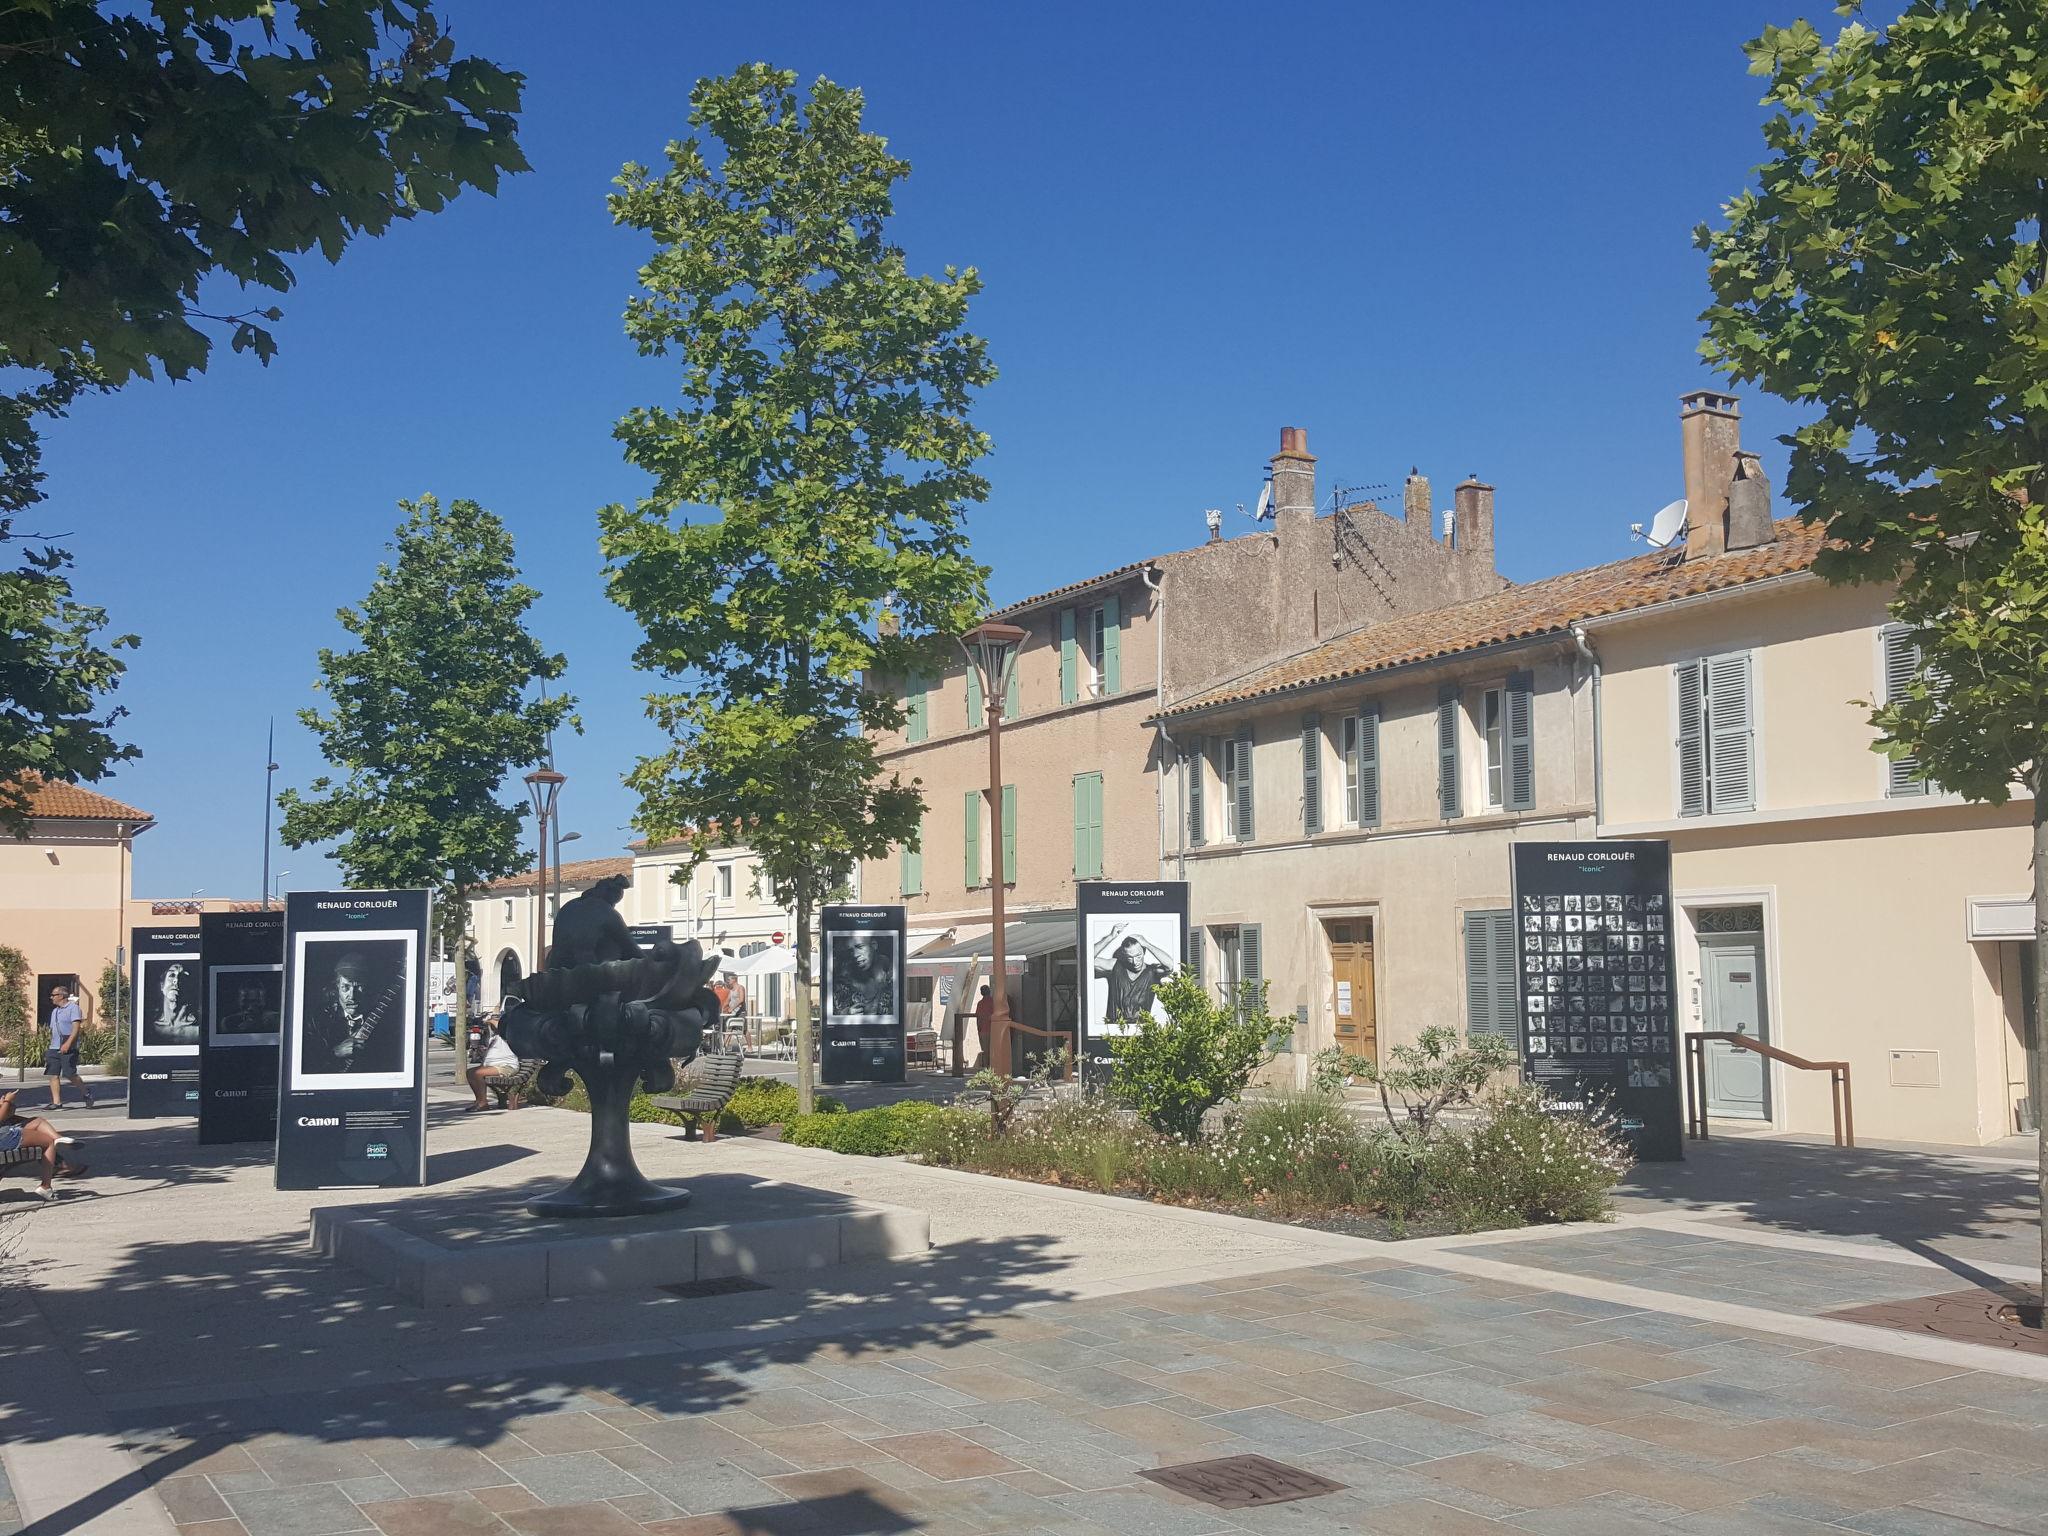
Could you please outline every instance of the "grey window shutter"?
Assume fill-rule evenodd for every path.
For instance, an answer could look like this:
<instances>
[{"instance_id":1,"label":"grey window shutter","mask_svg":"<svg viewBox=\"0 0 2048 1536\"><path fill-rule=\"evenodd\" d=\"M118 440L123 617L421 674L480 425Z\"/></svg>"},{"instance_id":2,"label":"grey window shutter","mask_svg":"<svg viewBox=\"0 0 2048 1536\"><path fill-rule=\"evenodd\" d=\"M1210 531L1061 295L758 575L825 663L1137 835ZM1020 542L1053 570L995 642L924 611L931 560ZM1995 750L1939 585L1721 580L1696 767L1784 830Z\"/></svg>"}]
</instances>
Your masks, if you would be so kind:
<instances>
[{"instance_id":1,"label":"grey window shutter","mask_svg":"<svg viewBox=\"0 0 2048 1536\"><path fill-rule=\"evenodd\" d=\"M1253 989L1255 997L1264 980L1262 961L1262 936L1260 926L1255 924L1240 925L1239 933L1240 981Z\"/></svg>"},{"instance_id":2,"label":"grey window shutter","mask_svg":"<svg viewBox=\"0 0 2048 1536\"><path fill-rule=\"evenodd\" d=\"M1302 762L1302 819L1304 834L1312 836L1323 830L1321 774L1321 728L1319 715L1312 713L1303 718L1301 738Z\"/></svg>"},{"instance_id":3,"label":"grey window shutter","mask_svg":"<svg viewBox=\"0 0 2048 1536\"><path fill-rule=\"evenodd\" d=\"M1437 714L1438 778L1440 817L1447 820L1461 816L1458 751L1459 721L1459 690L1448 685L1440 690Z\"/></svg>"},{"instance_id":4,"label":"grey window shutter","mask_svg":"<svg viewBox=\"0 0 2048 1536\"><path fill-rule=\"evenodd\" d=\"M1235 829L1237 841L1250 842L1254 835L1253 788L1253 751L1254 739L1252 726L1245 726L1235 739L1237 768L1235 787L1236 824Z\"/></svg>"},{"instance_id":5,"label":"grey window shutter","mask_svg":"<svg viewBox=\"0 0 2048 1536\"><path fill-rule=\"evenodd\" d=\"M1191 846L1202 846L1205 842L1204 804L1203 800L1206 759L1205 739L1198 736L1193 739L1184 757L1188 827L1188 841Z\"/></svg>"},{"instance_id":6,"label":"grey window shutter","mask_svg":"<svg viewBox=\"0 0 2048 1536\"><path fill-rule=\"evenodd\" d=\"M1504 809L1521 811L1532 810L1535 805L1533 749L1533 674L1524 672L1511 675L1507 681L1505 693L1505 725L1506 773Z\"/></svg>"},{"instance_id":7,"label":"grey window shutter","mask_svg":"<svg viewBox=\"0 0 2048 1536\"><path fill-rule=\"evenodd\" d=\"M1885 704L1896 704L1906 699L1909 686L1921 668L1921 652L1913 631L1905 625L1889 625L1882 630L1884 698ZM1928 782L1921 774L1917 757L1905 756L1888 760L1886 794L1893 797L1925 795L1929 788Z\"/></svg>"},{"instance_id":8,"label":"grey window shutter","mask_svg":"<svg viewBox=\"0 0 2048 1536\"><path fill-rule=\"evenodd\" d=\"M1518 1039L1514 933L1511 913L1504 911L1470 911L1465 914L1465 958L1468 1036L1496 1035Z\"/></svg>"},{"instance_id":9,"label":"grey window shutter","mask_svg":"<svg viewBox=\"0 0 2048 1536\"><path fill-rule=\"evenodd\" d=\"M1201 926L1191 923L1188 929L1186 954L1184 966L1194 977L1198 983L1203 980L1204 970L1204 951L1203 947L1204 931Z\"/></svg>"},{"instance_id":10,"label":"grey window shutter","mask_svg":"<svg viewBox=\"0 0 2048 1536\"><path fill-rule=\"evenodd\" d=\"M1707 659L1707 711L1710 736L1708 758L1709 775L1708 802L1712 813L1754 810L1752 669L1750 653L1742 652Z\"/></svg>"},{"instance_id":11,"label":"grey window shutter","mask_svg":"<svg viewBox=\"0 0 2048 1536\"><path fill-rule=\"evenodd\" d=\"M1691 661L1676 666L1673 673L1676 693L1679 816L1702 816L1707 811L1707 775L1702 661Z\"/></svg>"},{"instance_id":12,"label":"grey window shutter","mask_svg":"<svg viewBox=\"0 0 2048 1536\"><path fill-rule=\"evenodd\" d=\"M1357 771L1358 793L1358 822L1361 827L1373 827L1379 825L1381 818L1379 743L1380 739L1380 704L1376 701L1368 701L1361 706L1358 723L1358 752Z\"/></svg>"}]
</instances>

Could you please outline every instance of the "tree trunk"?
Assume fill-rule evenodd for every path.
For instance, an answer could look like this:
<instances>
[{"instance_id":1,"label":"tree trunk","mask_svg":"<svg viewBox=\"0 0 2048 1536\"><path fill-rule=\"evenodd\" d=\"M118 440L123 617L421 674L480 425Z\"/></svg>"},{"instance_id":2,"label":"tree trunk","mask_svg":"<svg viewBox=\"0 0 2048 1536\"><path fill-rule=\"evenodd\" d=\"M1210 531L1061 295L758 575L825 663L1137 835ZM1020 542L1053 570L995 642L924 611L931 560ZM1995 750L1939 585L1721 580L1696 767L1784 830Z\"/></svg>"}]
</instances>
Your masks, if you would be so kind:
<instances>
[{"instance_id":1,"label":"tree trunk","mask_svg":"<svg viewBox=\"0 0 2048 1536\"><path fill-rule=\"evenodd\" d=\"M470 958L470 939L466 930L457 936L454 959L455 977L452 1042L458 1051L466 1052L468 1043L469 1010L467 992L468 966Z\"/></svg>"},{"instance_id":2,"label":"tree trunk","mask_svg":"<svg viewBox=\"0 0 2048 1536\"><path fill-rule=\"evenodd\" d=\"M795 991L795 1041L798 1106L799 1114L813 1113L814 1085L812 1050L813 1031L811 1003L812 987L811 964L811 901L808 893L799 890L795 905L796 980Z\"/></svg>"},{"instance_id":3,"label":"tree trunk","mask_svg":"<svg viewBox=\"0 0 2048 1536\"><path fill-rule=\"evenodd\" d=\"M2048 797L2042 793L2048 773L2037 769L2033 789L2033 882L2035 917L2034 955L2035 971L2032 1028L2033 1044L2029 1090L2037 1134L2037 1188L2040 1232L2042 1327L2048 1330L2048 1017L2044 1017L2043 994L2048 988Z\"/></svg>"}]
</instances>

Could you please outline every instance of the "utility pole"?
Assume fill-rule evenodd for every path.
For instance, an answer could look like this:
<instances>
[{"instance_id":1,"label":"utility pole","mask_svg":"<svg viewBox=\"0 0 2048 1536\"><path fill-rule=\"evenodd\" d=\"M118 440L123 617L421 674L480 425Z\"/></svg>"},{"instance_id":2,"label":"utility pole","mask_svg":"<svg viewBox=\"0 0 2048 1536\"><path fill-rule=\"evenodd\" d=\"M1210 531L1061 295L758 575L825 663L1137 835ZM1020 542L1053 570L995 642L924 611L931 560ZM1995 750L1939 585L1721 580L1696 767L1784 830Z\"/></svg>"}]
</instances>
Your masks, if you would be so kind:
<instances>
[{"instance_id":1,"label":"utility pole","mask_svg":"<svg viewBox=\"0 0 2048 1536\"><path fill-rule=\"evenodd\" d=\"M991 854L990 876L993 1007L990 1030L990 1058L1002 1078L1012 1076L1009 1043L1010 1018L1007 995L1006 920L1006 881L1010 874L1004 858L1000 740L1003 710L1017 655L1028 632L1014 625L986 621L960 639L969 663L979 671L983 685L989 752L989 783L985 793L989 811Z\"/></svg>"},{"instance_id":2,"label":"utility pole","mask_svg":"<svg viewBox=\"0 0 2048 1536\"><path fill-rule=\"evenodd\" d=\"M271 906L270 856L272 844L271 833L274 798L272 792L273 776L280 766L274 759L274 716L268 721L266 745L266 787L264 801L262 908L267 911Z\"/></svg>"}]
</instances>

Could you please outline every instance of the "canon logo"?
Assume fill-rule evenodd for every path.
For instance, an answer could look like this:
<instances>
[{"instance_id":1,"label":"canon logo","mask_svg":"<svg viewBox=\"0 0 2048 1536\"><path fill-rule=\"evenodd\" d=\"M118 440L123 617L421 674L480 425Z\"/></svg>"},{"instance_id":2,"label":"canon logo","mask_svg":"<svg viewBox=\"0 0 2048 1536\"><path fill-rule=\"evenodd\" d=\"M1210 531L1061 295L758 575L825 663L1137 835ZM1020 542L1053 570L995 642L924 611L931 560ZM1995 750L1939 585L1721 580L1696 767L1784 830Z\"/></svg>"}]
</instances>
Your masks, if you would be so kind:
<instances>
[{"instance_id":1,"label":"canon logo","mask_svg":"<svg viewBox=\"0 0 2048 1536\"><path fill-rule=\"evenodd\" d=\"M332 1127L339 1126L339 1117L326 1117L302 1116L297 1119L297 1125L301 1127Z\"/></svg>"}]
</instances>

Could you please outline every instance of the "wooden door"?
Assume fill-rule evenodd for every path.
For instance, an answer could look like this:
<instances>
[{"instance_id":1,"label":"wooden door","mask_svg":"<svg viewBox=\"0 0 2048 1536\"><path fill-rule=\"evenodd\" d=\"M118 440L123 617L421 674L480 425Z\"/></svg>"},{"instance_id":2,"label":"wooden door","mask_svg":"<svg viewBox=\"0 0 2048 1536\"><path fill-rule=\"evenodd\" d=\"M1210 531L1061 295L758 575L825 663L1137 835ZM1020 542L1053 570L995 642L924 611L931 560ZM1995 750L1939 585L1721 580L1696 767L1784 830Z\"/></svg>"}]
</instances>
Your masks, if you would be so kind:
<instances>
[{"instance_id":1,"label":"wooden door","mask_svg":"<svg viewBox=\"0 0 2048 1536\"><path fill-rule=\"evenodd\" d=\"M1333 992L1331 999L1334 1045L1348 1052L1371 1060L1377 1060L1373 953L1370 922L1363 919L1333 922L1327 925Z\"/></svg>"}]
</instances>

